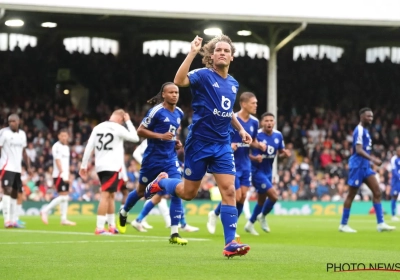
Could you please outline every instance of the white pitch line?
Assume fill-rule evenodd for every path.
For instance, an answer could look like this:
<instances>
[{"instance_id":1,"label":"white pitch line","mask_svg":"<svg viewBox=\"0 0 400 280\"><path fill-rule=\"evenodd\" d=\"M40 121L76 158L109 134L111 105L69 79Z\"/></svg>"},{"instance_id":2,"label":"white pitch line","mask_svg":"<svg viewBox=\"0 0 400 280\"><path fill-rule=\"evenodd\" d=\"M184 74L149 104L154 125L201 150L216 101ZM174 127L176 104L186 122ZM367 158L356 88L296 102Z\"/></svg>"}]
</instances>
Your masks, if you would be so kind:
<instances>
[{"instance_id":1,"label":"white pitch line","mask_svg":"<svg viewBox=\"0 0 400 280\"><path fill-rule=\"evenodd\" d=\"M0 245L25 245L46 244L66 244L85 243L131 243L152 242L164 242L164 240L98 240L90 241L86 240L83 240L79 241L62 241L38 242L0 242Z\"/></svg>"},{"instance_id":2,"label":"white pitch line","mask_svg":"<svg viewBox=\"0 0 400 280\"><path fill-rule=\"evenodd\" d=\"M18 229L19 230L9 229L0 229L0 232L4 232L23 233L36 233L51 234L72 235L80 235L91 236L95 236L95 233L81 232L57 231L36 230ZM141 236L133 235L117 234L115 235L111 235L109 236L116 237L139 238L144 238L161 239L165 240L167 237L154 236L140 235ZM188 238L184 238L190 241L210 241L210 239L196 238Z\"/></svg>"}]
</instances>

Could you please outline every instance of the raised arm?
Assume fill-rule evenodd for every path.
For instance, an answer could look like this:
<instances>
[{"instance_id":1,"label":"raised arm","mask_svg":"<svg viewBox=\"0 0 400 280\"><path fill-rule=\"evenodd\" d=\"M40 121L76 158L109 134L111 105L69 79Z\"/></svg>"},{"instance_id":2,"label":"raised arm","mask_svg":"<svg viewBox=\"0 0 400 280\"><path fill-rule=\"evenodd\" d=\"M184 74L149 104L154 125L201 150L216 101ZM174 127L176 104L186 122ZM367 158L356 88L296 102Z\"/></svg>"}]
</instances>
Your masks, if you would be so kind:
<instances>
[{"instance_id":1,"label":"raised arm","mask_svg":"<svg viewBox=\"0 0 400 280\"><path fill-rule=\"evenodd\" d=\"M125 113L124 116L124 120L127 126L128 130L127 130L122 127L121 128L120 130L121 136L124 140L132 142L139 142L139 137L135 128L133 125L133 123L131 122L129 114Z\"/></svg>"},{"instance_id":2,"label":"raised arm","mask_svg":"<svg viewBox=\"0 0 400 280\"><path fill-rule=\"evenodd\" d=\"M190 51L181 65L178 70L176 74L174 79L174 83L178 86L182 87L186 87L189 86L190 82L188 76L189 71L191 64L202 46L202 40L204 40L200 37L196 36L192 42L191 43L191 49Z\"/></svg>"}]
</instances>

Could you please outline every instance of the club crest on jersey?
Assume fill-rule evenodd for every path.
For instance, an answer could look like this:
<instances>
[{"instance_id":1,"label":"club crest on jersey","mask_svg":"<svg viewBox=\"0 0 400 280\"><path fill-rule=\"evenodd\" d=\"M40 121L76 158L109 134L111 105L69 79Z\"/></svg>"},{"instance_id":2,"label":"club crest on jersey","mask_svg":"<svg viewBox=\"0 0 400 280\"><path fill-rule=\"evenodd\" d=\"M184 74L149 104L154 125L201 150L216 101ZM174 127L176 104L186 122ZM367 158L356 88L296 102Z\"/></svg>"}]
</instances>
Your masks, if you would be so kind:
<instances>
[{"instance_id":1,"label":"club crest on jersey","mask_svg":"<svg viewBox=\"0 0 400 280\"><path fill-rule=\"evenodd\" d=\"M264 182L262 185L261 183L261 188L264 189L266 188L266 184Z\"/></svg>"},{"instance_id":2,"label":"club crest on jersey","mask_svg":"<svg viewBox=\"0 0 400 280\"><path fill-rule=\"evenodd\" d=\"M146 183L148 182L148 178L147 177L143 177L142 180L145 184Z\"/></svg>"},{"instance_id":3,"label":"club crest on jersey","mask_svg":"<svg viewBox=\"0 0 400 280\"><path fill-rule=\"evenodd\" d=\"M252 125L250 128L251 133L252 132L254 132L254 127Z\"/></svg>"},{"instance_id":4,"label":"club crest on jersey","mask_svg":"<svg viewBox=\"0 0 400 280\"><path fill-rule=\"evenodd\" d=\"M181 120L178 116L177 121L177 123L180 124L181 122Z\"/></svg>"},{"instance_id":5,"label":"club crest on jersey","mask_svg":"<svg viewBox=\"0 0 400 280\"><path fill-rule=\"evenodd\" d=\"M143 121L144 123L148 125L149 124L151 123L151 118L150 117L146 117Z\"/></svg>"},{"instance_id":6,"label":"club crest on jersey","mask_svg":"<svg viewBox=\"0 0 400 280\"><path fill-rule=\"evenodd\" d=\"M237 88L234 86L232 86L232 90L234 94L235 93L236 95L237 92Z\"/></svg>"},{"instance_id":7,"label":"club crest on jersey","mask_svg":"<svg viewBox=\"0 0 400 280\"><path fill-rule=\"evenodd\" d=\"M279 142L280 141L276 138L275 137L274 141L277 145Z\"/></svg>"},{"instance_id":8,"label":"club crest on jersey","mask_svg":"<svg viewBox=\"0 0 400 280\"><path fill-rule=\"evenodd\" d=\"M192 172L190 168L186 168L185 171L185 175L189 176L193 173Z\"/></svg>"}]
</instances>

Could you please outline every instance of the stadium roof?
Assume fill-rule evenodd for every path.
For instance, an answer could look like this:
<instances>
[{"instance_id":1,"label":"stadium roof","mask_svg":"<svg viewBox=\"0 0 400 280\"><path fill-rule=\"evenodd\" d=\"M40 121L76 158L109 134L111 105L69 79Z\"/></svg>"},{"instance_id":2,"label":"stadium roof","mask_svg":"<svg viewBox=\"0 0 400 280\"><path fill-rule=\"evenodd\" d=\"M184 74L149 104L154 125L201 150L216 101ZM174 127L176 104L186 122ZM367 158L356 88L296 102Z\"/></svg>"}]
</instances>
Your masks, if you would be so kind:
<instances>
[{"instance_id":1,"label":"stadium roof","mask_svg":"<svg viewBox=\"0 0 400 280\"><path fill-rule=\"evenodd\" d=\"M3 0L0 7L29 10L60 12L103 14L156 17L200 19L218 19L238 21L277 22L297 22L306 21L310 23L329 24L349 24L353 25L400 26L400 2L396 0L337 0L329 2L324 1L324 6L320 0L289 0L271 1L249 0L245 1L233 0L224 3L213 0L203 0L199 2L190 2L186 0L171 0L167 1L161 0L136 1L116 0L111 1L81 0L58 1L49 0Z\"/></svg>"},{"instance_id":2,"label":"stadium roof","mask_svg":"<svg viewBox=\"0 0 400 280\"><path fill-rule=\"evenodd\" d=\"M383 0L379 1L369 0L357 0L351 1L337 0L328 8L322 5L310 6L315 0L295 1L291 3L303 3L289 6L284 10L284 4L288 4L288 0L271 3L269 8L260 9L259 5L250 5L254 0L246 0L246 6L237 7L234 0L225 5L216 2L211 6L206 4L212 0L206 0L196 3L196 13L190 10L186 0L156 1L124 1L120 0L96 2L97 8L90 7L89 1L82 1L72 0L55 6L54 1L46 0L7 0L0 2L0 7L6 7L5 16L0 21L0 32L13 32L37 35L46 34L52 32L64 37L73 36L100 36L118 39L125 36L134 36L141 41L163 39L172 39L188 41L192 40L195 35L206 37L203 32L205 28L215 26L219 27L235 41L263 43L267 43L271 26L284 29L279 36L283 38L300 25L304 21L308 23L307 29L295 38L294 44L327 44L341 46L359 44L365 46L400 46L400 27L400 1L394 0ZM20 18L25 21L25 25L18 29L6 27L4 21L11 18ZM41 28L40 23L49 21L58 23L57 28L52 30ZM247 37L235 35L240 30L250 30L253 34ZM250 16L250 13L259 11L258 15ZM125 10L121 10L124 4L128 5ZM183 9L189 9L189 13L185 13ZM184 5L177 5L181 2L187 3ZM343 2L348 2L344 9ZM80 5L86 8L76 8ZM300 17L300 11L305 12ZM231 6L237 9L232 11Z\"/></svg>"}]
</instances>

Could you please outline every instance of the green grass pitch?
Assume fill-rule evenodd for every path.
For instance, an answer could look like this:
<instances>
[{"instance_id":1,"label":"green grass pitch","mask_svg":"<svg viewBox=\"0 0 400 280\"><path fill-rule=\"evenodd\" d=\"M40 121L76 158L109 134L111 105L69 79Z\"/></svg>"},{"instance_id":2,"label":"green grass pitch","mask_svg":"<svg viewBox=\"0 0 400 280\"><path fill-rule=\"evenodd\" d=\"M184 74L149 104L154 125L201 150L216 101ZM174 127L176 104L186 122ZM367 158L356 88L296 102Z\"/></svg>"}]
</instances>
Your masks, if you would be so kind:
<instances>
[{"instance_id":1,"label":"green grass pitch","mask_svg":"<svg viewBox=\"0 0 400 280\"><path fill-rule=\"evenodd\" d=\"M186 218L191 225L200 227L201 231L194 233L181 233L182 237L189 238L188 246L172 245L168 243L169 232L160 216L150 216L147 221L155 227L146 233L139 233L129 225L126 235L94 236L95 216L71 216L70 219L79 223L74 227L66 227L60 225L58 216L50 216L48 225L43 225L39 217L21 217L27 224L27 229L0 229L0 279L164 279L308 279L400 279L400 273L379 271L343 272L327 272L327 263L400 263L400 231L377 233L375 216L350 216L350 225L359 232L355 234L338 233L339 216L270 216L268 220L272 233L263 233L257 223L256 228L261 236L252 236L244 231L244 216L238 222L238 232L241 236L241 242L250 244L251 250L246 256L227 259L222 256L223 242L222 224L218 224L216 235L210 235L205 227L207 216L190 216Z\"/></svg>"}]
</instances>

